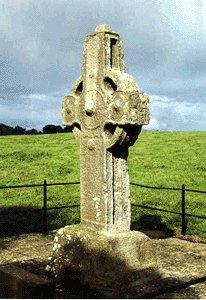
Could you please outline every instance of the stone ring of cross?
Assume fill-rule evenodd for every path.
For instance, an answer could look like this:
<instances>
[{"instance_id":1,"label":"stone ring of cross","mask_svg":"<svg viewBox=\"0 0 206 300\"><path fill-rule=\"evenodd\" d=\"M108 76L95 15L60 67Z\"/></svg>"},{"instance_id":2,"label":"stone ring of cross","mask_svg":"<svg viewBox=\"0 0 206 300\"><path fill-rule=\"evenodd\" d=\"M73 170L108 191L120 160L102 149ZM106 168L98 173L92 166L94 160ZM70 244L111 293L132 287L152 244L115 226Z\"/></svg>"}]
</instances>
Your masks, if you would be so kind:
<instances>
[{"instance_id":1,"label":"stone ring of cross","mask_svg":"<svg viewBox=\"0 0 206 300\"><path fill-rule=\"evenodd\" d=\"M123 47L119 35L111 30L107 24L100 24L95 30L95 35L87 35L84 46L82 75L76 80L71 90L70 94L63 99L62 114L63 125L73 126L73 132L79 141L83 131L91 138L88 144L89 148L94 149L90 146L92 143L92 136L102 136L105 148L109 149L115 145L121 145L132 146L136 140L142 126L149 123L149 95L140 91L132 76L125 73L125 66L123 58Z\"/></svg>"}]
</instances>

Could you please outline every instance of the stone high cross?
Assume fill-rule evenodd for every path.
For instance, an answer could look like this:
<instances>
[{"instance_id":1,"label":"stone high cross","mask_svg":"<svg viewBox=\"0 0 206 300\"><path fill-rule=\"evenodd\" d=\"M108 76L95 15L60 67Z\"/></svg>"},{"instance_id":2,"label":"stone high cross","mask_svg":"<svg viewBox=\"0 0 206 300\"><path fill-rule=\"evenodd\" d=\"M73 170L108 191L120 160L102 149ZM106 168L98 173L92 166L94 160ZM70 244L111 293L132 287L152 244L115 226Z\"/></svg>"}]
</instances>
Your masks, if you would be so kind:
<instances>
[{"instance_id":1,"label":"stone high cross","mask_svg":"<svg viewBox=\"0 0 206 300\"><path fill-rule=\"evenodd\" d=\"M140 91L132 76L125 73L125 66L123 58L123 49L119 34L111 31L109 25L105 24L97 26L93 35L87 35L84 44L82 75L76 80L69 95L64 97L62 107L62 125L73 126L73 132L80 143L80 191L81 225L89 229L101 232L108 231L126 231L130 230L131 217L129 196L130 196L129 178L127 166L128 148L134 144L140 134L142 126L149 124L149 95Z\"/></svg>"}]
</instances>

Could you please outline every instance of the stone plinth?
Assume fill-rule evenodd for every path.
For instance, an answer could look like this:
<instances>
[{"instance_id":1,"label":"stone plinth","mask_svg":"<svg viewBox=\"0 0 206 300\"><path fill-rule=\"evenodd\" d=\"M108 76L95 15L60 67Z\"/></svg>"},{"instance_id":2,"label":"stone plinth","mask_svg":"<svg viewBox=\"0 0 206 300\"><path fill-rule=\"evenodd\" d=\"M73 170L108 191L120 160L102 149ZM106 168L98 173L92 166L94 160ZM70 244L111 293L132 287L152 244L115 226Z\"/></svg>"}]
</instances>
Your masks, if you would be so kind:
<instances>
[{"instance_id":1,"label":"stone plinth","mask_svg":"<svg viewBox=\"0 0 206 300\"><path fill-rule=\"evenodd\" d=\"M58 281L67 280L69 285L69 271L74 271L78 274L80 285L89 284L91 288L97 288L111 290L111 294L118 293L122 290L128 289L134 286L142 285L152 279L160 277L157 268L157 254L150 238L141 232L133 231L106 232L101 234L92 230L86 229L81 225L71 225L60 229L57 233L54 241L53 256L46 270L51 270L52 274L57 275Z\"/></svg>"}]
</instances>

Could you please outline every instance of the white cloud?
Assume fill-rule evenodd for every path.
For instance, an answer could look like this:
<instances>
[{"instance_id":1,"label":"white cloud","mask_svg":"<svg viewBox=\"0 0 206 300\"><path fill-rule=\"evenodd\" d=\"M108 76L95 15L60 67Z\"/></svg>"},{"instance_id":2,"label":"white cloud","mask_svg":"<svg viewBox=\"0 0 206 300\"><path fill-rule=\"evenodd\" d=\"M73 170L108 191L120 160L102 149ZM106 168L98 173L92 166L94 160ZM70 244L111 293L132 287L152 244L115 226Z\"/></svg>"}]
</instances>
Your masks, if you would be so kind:
<instances>
[{"instance_id":1,"label":"white cloud","mask_svg":"<svg viewBox=\"0 0 206 300\"><path fill-rule=\"evenodd\" d=\"M149 96L152 102L162 103L166 103L164 102L168 103L172 100L176 99L174 98L169 98L166 96L152 95Z\"/></svg>"},{"instance_id":2,"label":"white cloud","mask_svg":"<svg viewBox=\"0 0 206 300\"><path fill-rule=\"evenodd\" d=\"M160 125L157 119L153 117L152 118L151 116L150 121L148 125L144 125L143 129L146 130L158 130L160 127Z\"/></svg>"},{"instance_id":3,"label":"white cloud","mask_svg":"<svg viewBox=\"0 0 206 300\"><path fill-rule=\"evenodd\" d=\"M21 95L20 97L25 99L29 99L42 100L40 101L44 100L48 100L48 96L47 95L39 94L33 94L29 95Z\"/></svg>"},{"instance_id":4,"label":"white cloud","mask_svg":"<svg viewBox=\"0 0 206 300\"><path fill-rule=\"evenodd\" d=\"M141 91L148 93L150 97L150 124L145 129L151 128L163 130L179 130L183 128L194 130L205 130L206 126L205 113L206 109L205 102L206 93L205 62L206 52L205 48L206 30L206 2L191 0L167 0L163 1L149 0L138 1L134 0L108 1L92 0L72 1L72 4L65 0L60 0L54 3L50 0L0 0L0 24L1 28L0 61L0 68L4 71L0 72L0 112L1 122L9 125L8 121L14 123L17 117L18 125L23 127L26 119L27 128L30 123L44 126L46 122L61 125L61 106L63 97L69 93L76 79L81 75L82 67L82 55L84 40L87 34L93 34L96 26L101 23L108 23L112 31L119 33L122 40L127 73L134 77Z\"/></svg>"}]
</instances>

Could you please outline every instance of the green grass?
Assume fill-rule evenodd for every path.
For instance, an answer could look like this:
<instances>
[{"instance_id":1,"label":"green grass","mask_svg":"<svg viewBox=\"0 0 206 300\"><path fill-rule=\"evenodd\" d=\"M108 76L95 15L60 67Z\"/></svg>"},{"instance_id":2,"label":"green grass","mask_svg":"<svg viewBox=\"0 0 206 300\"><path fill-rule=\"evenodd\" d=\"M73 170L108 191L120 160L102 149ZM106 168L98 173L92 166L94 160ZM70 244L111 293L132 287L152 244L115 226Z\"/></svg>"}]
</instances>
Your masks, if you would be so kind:
<instances>
[{"instance_id":1,"label":"green grass","mask_svg":"<svg viewBox=\"0 0 206 300\"><path fill-rule=\"evenodd\" d=\"M179 188L184 183L186 188L190 189L206 191L206 132L196 131L172 132L150 131L142 131L134 146L129 148L128 166L130 182L148 186ZM0 186L24 185L33 184L43 184L45 178L47 183L70 182L80 181L79 144L73 133L59 133L59 134L24 136L0 136ZM0 223L1 229L0 236L20 234L32 232L42 232L42 220L43 212L26 212L26 209L32 209L43 208L43 187L31 187L27 188L0 189L0 213L9 211L10 215L0 215ZM130 185L130 197L138 204L177 212L181 212L181 191L151 189ZM50 207L80 204L80 185L69 185L51 186L47 187L47 206ZM67 225L80 223L80 207L48 210L48 230L57 229ZM138 221L142 215L158 216L169 228L181 230L181 215L146 209L132 206L131 211L131 221ZM185 192L186 209L186 213L202 216L206 216L206 193ZM202 219L186 216L187 224L187 234L200 235L206 237L206 219ZM17 209L25 212L14 215L11 211Z\"/></svg>"}]
</instances>

